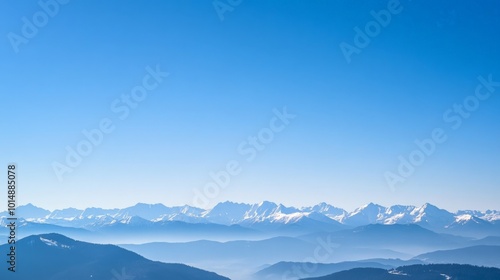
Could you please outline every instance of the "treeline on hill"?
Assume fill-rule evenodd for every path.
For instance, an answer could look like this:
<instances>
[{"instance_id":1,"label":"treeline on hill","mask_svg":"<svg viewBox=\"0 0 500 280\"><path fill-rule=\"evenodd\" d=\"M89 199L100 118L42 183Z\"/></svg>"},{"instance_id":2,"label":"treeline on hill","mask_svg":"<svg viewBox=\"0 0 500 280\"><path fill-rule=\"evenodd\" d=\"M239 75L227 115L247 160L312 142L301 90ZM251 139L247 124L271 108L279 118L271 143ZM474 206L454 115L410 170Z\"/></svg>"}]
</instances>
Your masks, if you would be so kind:
<instances>
[{"instance_id":1,"label":"treeline on hill","mask_svg":"<svg viewBox=\"0 0 500 280\"><path fill-rule=\"evenodd\" d=\"M500 279L500 269L496 268L481 267L469 265L449 264L432 264L430 265L415 265L399 267L392 270L388 270L373 268L360 268L344 271L321 277L315 278L309 278L306 280L349 280L353 279L362 280L443 280L447 276L453 279L497 280Z\"/></svg>"}]
</instances>

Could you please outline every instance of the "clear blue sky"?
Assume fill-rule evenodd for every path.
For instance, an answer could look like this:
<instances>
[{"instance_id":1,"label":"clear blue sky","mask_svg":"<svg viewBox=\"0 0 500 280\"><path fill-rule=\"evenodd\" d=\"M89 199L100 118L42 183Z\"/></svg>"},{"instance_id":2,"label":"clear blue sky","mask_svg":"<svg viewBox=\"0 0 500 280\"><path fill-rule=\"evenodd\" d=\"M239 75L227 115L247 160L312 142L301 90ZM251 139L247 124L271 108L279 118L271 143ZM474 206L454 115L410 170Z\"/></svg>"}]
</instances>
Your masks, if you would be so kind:
<instances>
[{"instance_id":1,"label":"clear blue sky","mask_svg":"<svg viewBox=\"0 0 500 280\"><path fill-rule=\"evenodd\" d=\"M209 172L221 170L229 160L239 161L242 171L210 203L228 200L243 202L274 201L296 206L309 205L324 201L349 210L372 201L385 205L433 203L451 210L500 208L500 126L500 87L455 130L443 118L443 113L474 93L480 75L500 82L500 5L493 0L476 3L420 3L416 1L401 1L402 12L392 15L391 20L348 64L339 46L343 42L354 44L355 27L364 28L373 18L369 11L386 9L387 1L288 1L246 0L224 14L222 22L211 1L72 1L59 7L59 11L15 52L8 34L22 34L24 16L30 21L42 9L36 1L5 0L0 3L0 62L0 92L2 97L0 150L3 166L12 161L19 164L19 204L32 203L49 209L69 207L124 207L140 202L173 205L193 204L194 188L201 190L210 179ZM395 172L399 164L398 155L407 157L416 147L414 140L430 137L432 129L444 128L448 139L404 182L391 191L384 177L385 171ZM52 167L54 161L65 163L66 146L75 147L84 137L81 130L97 128L103 118L111 119L116 128L74 170L59 181ZM110 108L112 102L142 82L147 66L157 67L171 74L122 121ZM273 115L273 109L286 107L297 117L249 163L238 151L238 145L267 126Z\"/></svg>"}]
</instances>

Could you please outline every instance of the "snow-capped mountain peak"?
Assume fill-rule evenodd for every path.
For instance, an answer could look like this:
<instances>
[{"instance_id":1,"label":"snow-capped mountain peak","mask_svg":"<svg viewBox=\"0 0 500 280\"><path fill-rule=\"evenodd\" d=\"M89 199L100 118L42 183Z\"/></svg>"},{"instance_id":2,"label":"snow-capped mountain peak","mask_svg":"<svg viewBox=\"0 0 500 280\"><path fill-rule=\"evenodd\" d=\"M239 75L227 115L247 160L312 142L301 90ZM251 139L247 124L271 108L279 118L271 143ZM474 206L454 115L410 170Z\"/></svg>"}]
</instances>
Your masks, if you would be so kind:
<instances>
[{"instance_id":1,"label":"snow-capped mountain peak","mask_svg":"<svg viewBox=\"0 0 500 280\"><path fill-rule=\"evenodd\" d=\"M275 229L283 225L296 224L300 227L318 226L330 231L331 225L352 227L373 224L383 224L387 225L402 224L415 224L435 231L453 229L459 230L465 227L471 230L476 227L491 229L496 228L500 219L500 211L494 210L483 211L465 210L452 213L428 203L418 207L403 205L395 205L386 207L373 203L369 203L350 212L323 202L313 206L297 208L266 201L255 204L238 203L227 201L218 204L211 209L206 210L188 206L168 207L162 204L147 204L141 203L122 209L89 208L82 210L71 208L61 210L49 211L30 205L22 206L25 210L19 220L20 225L39 223L75 228L93 230L108 226L152 226L156 223L179 222L194 224L204 224L237 225L247 227L272 225ZM0 212L0 225L6 223L7 212Z\"/></svg>"}]
</instances>

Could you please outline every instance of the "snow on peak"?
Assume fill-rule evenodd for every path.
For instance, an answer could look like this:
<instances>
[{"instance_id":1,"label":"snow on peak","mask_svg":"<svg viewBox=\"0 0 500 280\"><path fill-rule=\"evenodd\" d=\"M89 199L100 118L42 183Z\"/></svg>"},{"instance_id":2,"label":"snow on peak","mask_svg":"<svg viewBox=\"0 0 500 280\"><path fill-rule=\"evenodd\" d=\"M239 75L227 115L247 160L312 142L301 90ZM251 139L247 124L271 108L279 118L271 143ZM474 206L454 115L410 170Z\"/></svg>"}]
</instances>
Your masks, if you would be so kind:
<instances>
[{"instance_id":1,"label":"snow on peak","mask_svg":"<svg viewBox=\"0 0 500 280\"><path fill-rule=\"evenodd\" d=\"M376 216L378 218L382 217L382 215L386 210L386 208L382 206L372 203L370 203L358 208L353 212L349 214L350 217L358 215L372 216Z\"/></svg>"},{"instance_id":2,"label":"snow on peak","mask_svg":"<svg viewBox=\"0 0 500 280\"><path fill-rule=\"evenodd\" d=\"M277 207L278 205L276 203L268 201L264 201L260 202L257 206L258 208L263 209L273 209Z\"/></svg>"},{"instance_id":3,"label":"snow on peak","mask_svg":"<svg viewBox=\"0 0 500 280\"><path fill-rule=\"evenodd\" d=\"M465 225L469 223L480 224L484 224L488 223L484 220L473 215L469 214L462 214L464 215L459 215L455 217L455 223L462 225Z\"/></svg>"},{"instance_id":4,"label":"snow on peak","mask_svg":"<svg viewBox=\"0 0 500 280\"><path fill-rule=\"evenodd\" d=\"M458 223L465 222L469 221L473 219L473 216L469 214L466 214L462 215L456 217L456 222Z\"/></svg>"},{"instance_id":5,"label":"snow on peak","mask_svg":"<svg viewBox=\"0 0 500 280\"><path fill-rule=\"evenodd\" d=\"M328 223L334 221L347 225L354 226L373 224L417 224L434 228L444 228L448 226L473 226L477 224L483 225L500 222L500 211L496 210L479 211L473 210L463 210L452 213L428 203L419 207L403 205L397 205L386 207L373 203L369 203L350 212L335 207L325 202L312 206L297 208L283 205L268 201L263 201L257 204L249 204L226 201L217 204L212 209L202 209L189 206L168 207L162 204L151 204L139 203L134 206L122 209L89 208L82 210L71 208L60 210L48 211L30 204L20 207L20 213L24 223L41 223L80 228L95 228L108 225L118 225L122 224L138 226L148 225L159 222L178 221L190 223L210 223L228 225L238 224L269 223L283 223L308 222L312 220ZM5 223L8 212L0 212L0 226Z\"/></svg>"},{"instance_id":6,"label":"snow on peak","mask_svg":"<svg viewBox=\"0 0 500 280\"><path fill-rule=\"evenodd\" d=\"M245 219L255 219L258 221L264 220L266 217L271 215L277 212L276 210L278 209L278 205L272 202L266 201L264 201L260 203L252 206L245 214L244 220Z\"/></svg>"},{"instance_id":7,"label":"snow on peak","mask_svg":"<svg viewBox=\"0 0 500 280\"><path fill-rule=\"evenodd\" d=\"M306 213L302 213L298 212L296 213L288 214L280 213L276 213L272 215L270 221L276 223L282 223L286 224L298 222L300 220L305 217L307 217L307 215Z\"/></svg>"}]
</instances>

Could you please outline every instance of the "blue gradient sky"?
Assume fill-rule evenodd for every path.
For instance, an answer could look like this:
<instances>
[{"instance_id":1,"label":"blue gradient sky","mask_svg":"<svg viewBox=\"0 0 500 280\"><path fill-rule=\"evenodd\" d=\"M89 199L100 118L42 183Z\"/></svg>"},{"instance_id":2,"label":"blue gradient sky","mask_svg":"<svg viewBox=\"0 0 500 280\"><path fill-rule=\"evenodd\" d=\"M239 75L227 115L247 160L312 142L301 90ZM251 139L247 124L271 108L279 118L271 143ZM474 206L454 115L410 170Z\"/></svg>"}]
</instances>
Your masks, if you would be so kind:
<instances>
[{"instance_id":1,"label":"blue gradient sky","mask_svg":"<svg viewBox=\"0 0 500 280\"><path fill-rule=\"evenodd\" d=\"M31 18L40 8L36 1L8 1L0 2L1 33L5 35L0 42L0 92L2 97L0 150L4 167L11 160L19 164L19 203L30 202L48 209L71 207L124 207L140 202L174 205L193 204L193 188L201 189L210 179L209 172L221 170L230 159L241 161L242 171L210 204L228 200L243 202L274 201L296 206L309 205L324 201L349 210L372 201L385 205L432 203L450 210L500 208L500 126L500 87L455 131L442 118L444 112L474 93L480 75L500 82L500 36L500 5L495 1L426 4L408 1L401 1L403 10L348 64L339 47L340 42L353 43L355 26L364 27L372 18L370 11L387 7L386 1L365 1L355 4L350 1L244 1L220 20L211 1L70 1L15 54L7 36L9 32L20 34L24 17ZM383 173L397 170L399 155L407 156L416 147L413 140L427 138L436 127L444 128L449 138L394 192L387 184ZM110 117L117 128L60 183L52 168L53 161L64 162L66 146L74 146L83 139L82 130L96 128L100 119ZM140 84L147 66L158 65L171 75L121 122L110 109L111 102ZM240 143L266 126L273 115L272 109L285 107L297 117L250 163L236 151Z\"/></svg>"}]
</instances>

